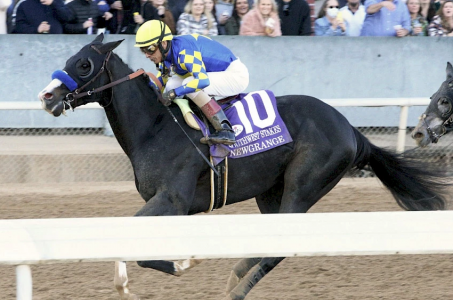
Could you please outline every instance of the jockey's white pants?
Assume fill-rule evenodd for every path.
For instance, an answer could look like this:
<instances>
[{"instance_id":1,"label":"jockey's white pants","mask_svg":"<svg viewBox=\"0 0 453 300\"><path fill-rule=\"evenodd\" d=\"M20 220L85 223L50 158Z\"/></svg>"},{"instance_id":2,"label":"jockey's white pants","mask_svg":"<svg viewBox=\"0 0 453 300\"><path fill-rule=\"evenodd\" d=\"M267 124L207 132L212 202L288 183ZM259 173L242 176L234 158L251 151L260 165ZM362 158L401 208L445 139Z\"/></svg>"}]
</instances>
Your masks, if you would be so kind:
<instances>
[{"instance_id":1,"label":"jockey's white pants","mask_svg":"<svg viewBox=\"0 0 453 300\"><path fill-rule=\"evenodd\" d=\"M245 91L249 83L249 73L247 68L238 58L230 64L228 68L224 71L216 72L206 72L211 84L202 90L209 96L222 98L235 95ZM169 78L165 87L165 91L177 88L195 79L192 76L186 78L176 75ZM196 92L185 95L193 100L196 98L195 103L197 106L201 107L210 101L210 97L196 97L201 91Z\"/></svg>"}]
</instances>

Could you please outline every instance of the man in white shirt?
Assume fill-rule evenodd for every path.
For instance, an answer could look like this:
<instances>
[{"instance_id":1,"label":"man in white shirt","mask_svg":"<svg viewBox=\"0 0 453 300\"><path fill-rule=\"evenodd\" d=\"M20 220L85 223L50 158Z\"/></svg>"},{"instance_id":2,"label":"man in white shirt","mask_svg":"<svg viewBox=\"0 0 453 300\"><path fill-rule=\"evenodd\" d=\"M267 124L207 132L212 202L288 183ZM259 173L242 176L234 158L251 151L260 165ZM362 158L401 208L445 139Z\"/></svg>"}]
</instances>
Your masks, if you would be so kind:
<instances>
[{"instance_id":1,"label":"man in white shirt","mask_svg":"<svg viewBox=\"0 0 453 300\"><path fill-rule=\"evenodd\" d=\"M346 36L360 36L361 30L366 14L365 7L361 4L360 0L348 0L346 5L340 9L341 16L347 24L346 28L349 28L346 32Z\"/></svg>"}]
</instances>

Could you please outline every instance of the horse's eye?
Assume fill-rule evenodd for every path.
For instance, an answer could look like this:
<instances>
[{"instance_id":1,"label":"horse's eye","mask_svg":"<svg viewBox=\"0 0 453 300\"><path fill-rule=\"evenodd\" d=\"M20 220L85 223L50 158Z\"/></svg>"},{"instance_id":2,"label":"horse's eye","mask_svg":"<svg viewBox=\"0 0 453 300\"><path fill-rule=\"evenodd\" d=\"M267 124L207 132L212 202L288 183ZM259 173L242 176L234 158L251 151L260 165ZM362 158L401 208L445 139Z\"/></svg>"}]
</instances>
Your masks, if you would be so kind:
<instances>
[{"instance_id":1,"label":"horse's eye","mask_svg":"<svg viewBox=\"0 0 453 300\"><path fill-rule=\"evenodd\" d=\"M80 60L78 64L78 73L81 78L86 78L93 74L94 67L92 61L89 59L82 59L84 60Z\"/></svg>"},{"instance_id":2,"label":"horse's eye","mask_svg":"<svg viewBox=\"0 0 453 300\"><path fill-rule=\"evenodd\" d=\"M437 103L438 103L438 108L440 112L443 116L445 116L451 113L452 107L451 103L448 98L444 97L443 97L439 99Z\"/></svg>"}]
</instances>

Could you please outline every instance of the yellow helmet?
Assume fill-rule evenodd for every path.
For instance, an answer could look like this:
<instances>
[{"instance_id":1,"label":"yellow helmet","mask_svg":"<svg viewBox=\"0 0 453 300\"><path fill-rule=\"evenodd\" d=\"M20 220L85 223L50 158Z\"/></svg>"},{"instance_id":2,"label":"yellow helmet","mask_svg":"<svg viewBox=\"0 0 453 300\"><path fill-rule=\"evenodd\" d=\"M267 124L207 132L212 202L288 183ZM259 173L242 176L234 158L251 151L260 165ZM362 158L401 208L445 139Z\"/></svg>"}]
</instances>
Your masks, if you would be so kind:
<instances>
[{"instance_id":1,"label":"yellow helmet","mask_svg":"<svg viewBox=\"0 0 453 300\"><path fill-rule=\"evenodd\" d=\"M166 24L161 21L157 20L151 20L142 24L139 28L136 34L136 42L135 47L145 47L149 46L153 44L159 44L165 40L172 40L173 36L169 28Z\"/></svg>"}]
</instances>

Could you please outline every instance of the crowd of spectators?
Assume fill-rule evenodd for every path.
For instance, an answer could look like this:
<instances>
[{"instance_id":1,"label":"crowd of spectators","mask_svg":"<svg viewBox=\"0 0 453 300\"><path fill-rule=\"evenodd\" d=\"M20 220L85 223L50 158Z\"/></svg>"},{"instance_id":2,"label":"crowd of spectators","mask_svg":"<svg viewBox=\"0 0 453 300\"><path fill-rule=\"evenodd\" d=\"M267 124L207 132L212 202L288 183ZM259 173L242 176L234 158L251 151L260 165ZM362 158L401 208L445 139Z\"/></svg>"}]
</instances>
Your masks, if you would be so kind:
<instances>
[{"instance_id":1,"label":"crowd of spectators","mask_svg":"<svg viewBox=\"0 0 453 300\"><path fill-rule=\"evenodd\" d=\"M282 35L301 36L394 36L398 37L413 36L453 36L453 0L318 0L323 1L316 18L313 32L309 6L306 0L0 0L0 34L8 33L71 34L96 34L101 32L113 34L135 34L139 26L148 20L159 19L168 25L173 34L189 34L196 33L210 36L219 35L237 35L277 37Z\"/></svg>"}]
</instances>

